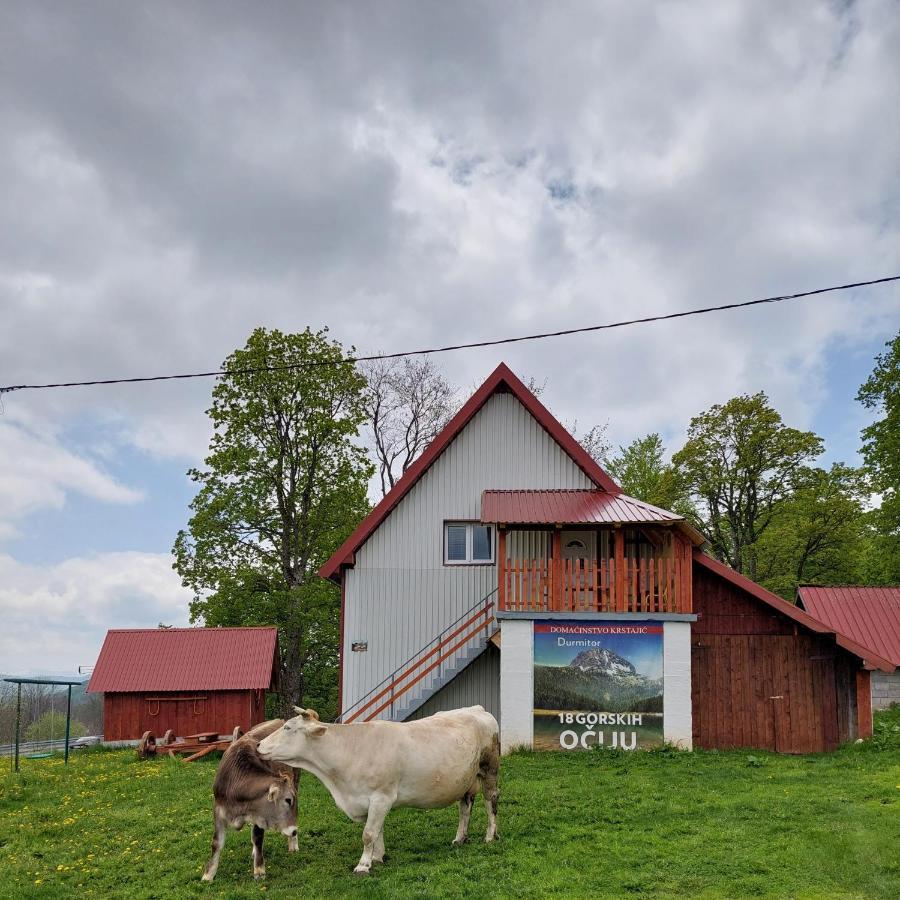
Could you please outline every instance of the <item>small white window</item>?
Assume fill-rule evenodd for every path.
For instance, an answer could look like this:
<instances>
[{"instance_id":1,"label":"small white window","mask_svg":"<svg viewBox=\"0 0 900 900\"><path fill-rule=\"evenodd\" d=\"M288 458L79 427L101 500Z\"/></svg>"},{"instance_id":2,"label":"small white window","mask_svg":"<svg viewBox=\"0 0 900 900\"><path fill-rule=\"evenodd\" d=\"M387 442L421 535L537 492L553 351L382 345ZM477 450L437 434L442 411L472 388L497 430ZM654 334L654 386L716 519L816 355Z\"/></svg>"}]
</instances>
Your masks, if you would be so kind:
<instances>
[{"instance_id":1,"label":"small white window","mask_svg":"<svg viewBox=\"0 0 900 900\"><path fill-rule=\"evenodd\" d=\"M493 526L476 523L444 523L444 564L491 564L494 560Z\"/></svg>"}]
</instances>

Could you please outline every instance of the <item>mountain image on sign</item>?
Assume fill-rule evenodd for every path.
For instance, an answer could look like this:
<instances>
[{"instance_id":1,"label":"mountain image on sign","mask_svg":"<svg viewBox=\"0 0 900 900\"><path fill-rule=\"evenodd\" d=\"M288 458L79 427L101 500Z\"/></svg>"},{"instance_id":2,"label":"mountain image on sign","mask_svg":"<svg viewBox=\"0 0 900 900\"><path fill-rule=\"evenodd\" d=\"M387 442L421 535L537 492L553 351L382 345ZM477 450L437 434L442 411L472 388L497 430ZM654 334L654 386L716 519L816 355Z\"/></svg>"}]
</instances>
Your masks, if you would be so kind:
<instances>
[{"instance_id":1,"label":"mountain image on sign","mask_svg":"<svg viewBox=\"0 0 900 900\"><path fill-rule=\"evenodd\" d=\"M610 649L604 648L594 648L580 652L572 661L569 666L583 672L605 675L637 675L636 668L631 662Z\"/></svg>"},{"instance_id":2,"label":"mountain image on sign","mask_svg":"<svg viewBox=\"0 0 900 900\"><path fill-rule=\"evenodd\" d=\"M612 712L663 712L663 683L661 678L650 678L639 673L633 663L609 648L596 647L579 652L566 666L534 665L534 686L535 708L550 710L580 709L585 710L601 709Z\"/></svg>"}]
</instances>

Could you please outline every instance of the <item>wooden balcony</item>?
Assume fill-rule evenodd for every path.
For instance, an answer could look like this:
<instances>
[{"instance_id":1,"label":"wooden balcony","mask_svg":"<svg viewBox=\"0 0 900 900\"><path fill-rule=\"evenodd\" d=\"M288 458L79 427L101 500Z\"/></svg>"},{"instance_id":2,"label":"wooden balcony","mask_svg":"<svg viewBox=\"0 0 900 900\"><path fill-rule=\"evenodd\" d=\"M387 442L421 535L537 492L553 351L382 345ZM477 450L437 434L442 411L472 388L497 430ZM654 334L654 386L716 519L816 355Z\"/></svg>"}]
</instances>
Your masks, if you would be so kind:
<instances>
[{"instance_id":1,"label":"wooden balcony","mask_svg":"<svg viewBox=\"0 0 900 900\"><path fill-rule=\"evenodd\" d=\"M644 553L639 557L627 558L620 541L616 541L615 554L609 558L587 559L565 559L558 552L559 542L555 541L549 558L527 559L507 557L505 552L506 542L501 531L498 573L498 610L512 612L678 613L692 613L691 576L691 548L688 541L673 540L668 552L655 555Z\"/></svg>"},{"instance_id":2,"label":"wooden balcony","mask_svg":"<svg viewBox=\"0 0 900 900\"><path fill-rule=\"evenodd\" d=\"M539 558L528 559L508 555L506 528L499 530L498 590L497 606L499 612L685 613L690 613L693 607L691 595L691 543L682 535L668 530L664 532L642 529L646 539L627 542L623 530L598 534L596 541L582 540L581 546L608 549L608 553L599 554L594 558L570 559L563 556L559 528L546 534L545 553ZM518 540L516 546L541 546L532 542Z\"/></svg>"}]
</instances>

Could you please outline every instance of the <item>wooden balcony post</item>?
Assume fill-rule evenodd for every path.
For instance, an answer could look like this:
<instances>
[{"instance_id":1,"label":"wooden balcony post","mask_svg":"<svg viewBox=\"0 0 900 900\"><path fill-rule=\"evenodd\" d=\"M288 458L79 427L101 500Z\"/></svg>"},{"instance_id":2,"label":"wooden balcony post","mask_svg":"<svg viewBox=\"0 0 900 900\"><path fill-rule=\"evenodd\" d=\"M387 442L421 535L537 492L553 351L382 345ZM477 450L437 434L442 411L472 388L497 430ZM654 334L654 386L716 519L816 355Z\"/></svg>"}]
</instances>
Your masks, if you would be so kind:
<instances>
[{"instance_id":1,"label":"wooden balcony post","mask_svg":"<svg viewBox=\"0 0 900 900\"><path fill-rule=\"evenodd\" d=\"M693 552L691 542L680 534L676 534L674 547L676 572L675 576L676 592L676 604L675 611L682 613L692 613L692 579L693 565L692 558Z\"/></svg>"},{"instance_id":2,"label":"wooden balcony post","mask_svg":"<svg viewBox=\"0 0 900 900\"><path fill-rule=\"evenodd\" d=\"M551 562L551 568L552 572L551 581L551 596L549 605L550 609L555 611L561 609L562 605L562 594L563 578L561 544L561 527L558 523L554 530L552 539Z\"/></svg>"},{"instance_id":3,"label":"wooden balcony post","mask_svg":"<svg viewBox=\"0 0 900 900\"><path fill-rule=\"evenodd\" d=\"M627 602L625 594L625 567L624 544L624 532L621 526L616 526L614 530L615 576L615 609L619 612L623 612L627 610Z\"/></svg>"},{"instance_id":4,"label":"wooden balcony post","mask_svg":"<svg viewBox=\"0 0 900 900\"><path fill-rule=\"evenodd\" d=\"M505 611L507 607L507 598L506 594L507 588L507 573L506 532L505 526L498 526L498 610Z\"/></svg>"}]
</instances>

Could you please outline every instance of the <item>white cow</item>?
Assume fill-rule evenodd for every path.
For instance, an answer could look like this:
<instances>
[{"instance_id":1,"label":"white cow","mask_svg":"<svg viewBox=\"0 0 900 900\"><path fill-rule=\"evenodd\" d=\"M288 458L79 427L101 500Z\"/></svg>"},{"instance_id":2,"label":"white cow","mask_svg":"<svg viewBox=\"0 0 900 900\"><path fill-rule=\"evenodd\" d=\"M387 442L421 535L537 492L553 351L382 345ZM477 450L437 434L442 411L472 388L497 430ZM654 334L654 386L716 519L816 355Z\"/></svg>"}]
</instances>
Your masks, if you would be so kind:
<instances>
[{"instance_id":1,"label":"white cow","mask_svg":"<svg viewBox=\"0 0 900 900\"><path fill-rule=\"evenodd\" d=\"M321 723L315 710L295 708L299 715L260 742L258 750L261 757L312 772L327 788L338 806L354 821L365 822L362 855L354 872L367 875L373 863L384 861L383 821L393 807L440 808L459 801L460 817L454 845L468 840L468 824L475 796L482 789L489 818L485 841L490 842L497 836L496 821L498 799L499 731L496 719L479 705L404 723L377 721L346 725Z\"/></svg>"}]
</instances>

